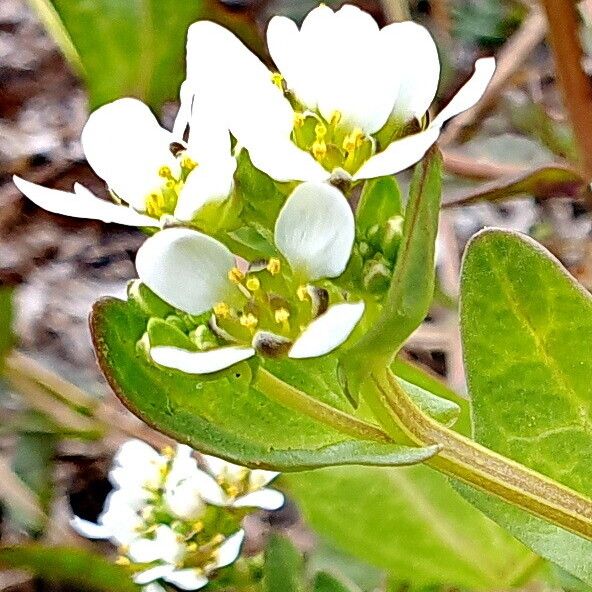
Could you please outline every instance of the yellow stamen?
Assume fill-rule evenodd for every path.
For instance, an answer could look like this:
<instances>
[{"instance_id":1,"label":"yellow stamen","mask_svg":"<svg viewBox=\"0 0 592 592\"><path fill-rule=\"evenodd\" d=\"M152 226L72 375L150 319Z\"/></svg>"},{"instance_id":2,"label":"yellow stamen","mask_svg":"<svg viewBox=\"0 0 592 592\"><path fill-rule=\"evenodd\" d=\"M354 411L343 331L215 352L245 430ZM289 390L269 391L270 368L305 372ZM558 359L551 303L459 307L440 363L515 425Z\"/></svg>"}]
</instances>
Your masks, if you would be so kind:
<instances>
[{"instance_id":1,"label":"yellow stamen","mask_svg":"<svg viewBox=\"0 0 592 592\"><path fill-rule=\"evenodd\" d=\"M174 449L170 446L166 445L162 450L162 455L169 459L171 459L174 457L175 453Z\"/></svg>"},{"instance_id":2,"label":"yellow stamen","mask_svg":"<svg viewBox=\"0 0 592 592\"><path fill-rule=\"evenodd\" d=\"M269 260L266 267L270 274L275 275L276 275L280 272L281 268L281 261L277 258L273 257L269 259Z\"/></svg>"},{"instance_id":3,"label":"yellow stamen","mask_svg":"<svg viewBox=\"0 0 592 592\"><path fill-rule=\"evenodd\" d=\"M306 119L303 113L299 112L295 112L294 115L294 127L299 128L301 128L304 124Z\"/></svg>"},{"instance_id":4,"label":"yellow stamen","mask_svg":"<svg viewBox=\"0 0 592 592\"><path fill-rule=\"evenodd\" d=\"M288 320L290 316L290 312L285 308L281 307L283 308L280 308L275 311L274 316L276 323L280 324L284 323Z\"/></svg>"},{"instance_id":5,"label":"yellow stamen","mask_svg":"<svg viewBox=\"0 0 592 592\"><path fill-rule=\"evenodd\" d=\"M278 72L274 72L271 77L273 84L275 84L279 89L283 91L284 89L283 85L284 81L284 79L282 75Z\"/></svg>"},{"instance_id":6,"label":"yellow stamen","mask_svg":"<svg viewBox=\"0 0 592 592\"><path fill-rule=\"evenodd\" d=\"M364 138L364 134L362 130L357 128L346 136L343 142L343 148L346 152L350 153L362 145Z\"/></svg>"},{"instance_id":7,"label":"yellow stamen","mask_svg":"<svg viewBox=\"0 0 592 592\"><path fill-rule=\"evenodd\" d=\"M252 313L243 314L240 318L240 324L250 330L254 330L258 323L258 319Z\"/></svg>"},{"instance_id":8,"label":"yellow stamen","mask_svg":"<svg viewBox=\"0 0 592 592\"><path fill-rule=\"evenodd\" d=\"M223 319L228 317L230 314L230 308L228 304L224 302L220 302L215 304L213 308L214 314L218 317Z\"/></svg>"},{"instance_id":9,"label":"yellow stamen","mask_svg":"<svg viewBox=\"0 0 592 592\"><path fill-rule=\"evenodd\" d=\"M130 561L127 557L123 556L118 556L115 561L115 564L121 566L129 566L131 562Z\"/></svg>"},{"instance_id":10,"label":"yellow stamen","mask_svg":"<svg viewBox=\"0 0 592 592\"><path fill-rule=\"evenodd\" d=\"M297 290L297 296L299 300L303 302L304 301L309 298L309 294L308 291L307 286L303 285L300 285Z\"/></svg>"},{"instance_id":11,"label":"yellow stamen","mask_svg":"<svg viewBox=\"0 0 592 592\"><path fill-rule=\"evenodd\" d=\"M243 272L236 267L233 267L228 273L228 277L231 282L235 284L239 284L243 280L245 276Z\"/></svg>"},{"instance_id":12,"label":"yellow stamen","mask_svg":"<svg viewBox=\"0 0 592 592\"><path fill-rule=\"evenodd\" d=\"M193 525L193 530L196 532L200 532L202 531L204 527L204 524L201 520L196 522Z\"/></svg>"},{"instance_id":13,"label":"yellow stamen","mask_svg":"<svg viewBox=\"0 0 592 592\"><path fill-rule=\"evenodd\" d=\"M250 291L254 292L260 289L260 282L258 278L254 277L249 277L246 282L246 286Z\"/></svg>"},{"instance_id":14,"label":"yellow stamen","mask_svg":"<svg viewBox=\"0 0 592 592\"><path fill-rule=\"evenodd\" d=\"M320 160L326 156L327 150L326 143L322 140L318 140L313 143L312 148L312 152L315 159Z\"/></svg>"},{"instance_id":15,"label":"yellow stamen","mask_svg":"<svg viewBox=\"0 0 592 592\"><path fill-rule=\"evenodd\" d=\"M186 545L186 547L187 551L192 552L194 552L198 550L198 544L195 542L193 542Z\"/></svg>"},{"instance_id":16,"label":"yellow stamen","mask_svg":"<svg viewBox=\"0 0 592 592\"><path fill-rule=\"evenodd\" d=\"M161 166L158 172L159 176L165 179L172 179L173 177L172 171L171 171L170 167L166 166Z\"/></svg>"},{"instance_id":17,"label":"yellow stamen","mask_svg":"<svg viewBox=\"0 0 592 592\"><path fill-rule=\"evenodd\" d=\"M185 154L184 154L181 160L181 166L185 169L189 171L190 171L197 167L198 163L191 158Z\"/></svg>"},{"instance_id":18,"label":"yellow stamen","mask_svg":"<svg viewBox=\"0 0 592 592\"><path fill-rule=\"evenodd\" d=\"M315 127L315 133L317 140L321 140L326 136L327 130L326 126L325 125L321 123L317 123Z\"/></svg>"},{"instance_id":19,"label":"yellow stamen","mask_svg":"<svg viewBox=\"0 0 592 592\"><path fill-rule=\"evenodd\" d=\"M342 115L340 111L334 111L331 116L329 124L334 127L338 125L342 118Z\"/></svg>"},{"instance_id":20,"label":"yellow stamen","mask_svg":"<svg viewBox=\"0 0 592 592\"><path fill-rule=\"evenodd\" d=\"M236 497L239 493L240 490L239 489L236 485L231 485L227 487L227 494L231 497Z\"/></svg>"}]
</instances>

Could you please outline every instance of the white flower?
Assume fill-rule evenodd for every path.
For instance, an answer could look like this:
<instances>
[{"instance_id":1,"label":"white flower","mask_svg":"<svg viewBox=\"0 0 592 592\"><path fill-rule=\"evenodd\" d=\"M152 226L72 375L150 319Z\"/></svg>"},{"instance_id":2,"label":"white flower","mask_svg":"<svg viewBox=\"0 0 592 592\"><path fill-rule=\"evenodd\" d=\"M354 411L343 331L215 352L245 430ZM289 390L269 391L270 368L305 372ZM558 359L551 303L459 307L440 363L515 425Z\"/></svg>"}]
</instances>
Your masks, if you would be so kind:
<instances>
[{"instance_id":1,"label":"white flower","mask_svg":"<svg viewBox=\"0 0 592 592\"><path fill-rule=\"evenodd\" d=\"M71 522L74 529L85 537L96 539L109 539L120 547L126 561L143 567L134 574L134 582L146 586L146 592L158 592L162 590L157 581L163 580L185 590L195 590L204 587L213 571L231 564L238 557L244 536L244 532L237 521L236 532L228 536L216 534L216 523L203 524L208 520L217 520L216 514L209 518L206 514L206 506L211 498L219 502L224 492L212 475L200 469L188 446L179 445L176 451L166 450L161 454L140 440L131 440L122 445L115 457L109 477L115 488L109 495L97 524L75 517ZM248 479L248 471L244 469L246 477L243 482L253 489L257 484ZM220 506L231 504L215 503ZM224 528L229 529L226 521Z\"/></svg>"},{"instance_id":2,"label":"white flower","mask_svg":"<svg viewBox=\"0 0 592 592\"><path fill-rule=\"evenodd\" d=\"M193 230L181 228L165 229L147 240L137 253L136 266L140 280L167 303L187 313L197 315L213 310L213 318L218 335L231 345L202 351L191 351L169 346L151 347L150 355L157 364L190 373L203 374L217 371L253 356L256 351L273 354L284 353L293 358L306 358L324 355L341 345L354 329L364 312L364 302L343 302L327 307L327 291L310 285L315 281L339 276L344 270L350 257L354 239L355 225L351 208L338 189L328 184L308 182L298 186L287 200L277 219L274 233L275 245L290 266L287 275L275 280L280 271L281 261L273 257L263 269L245 273L237 268L234 255L217 240ZM306 309L290 304L299 301L310 300L310 306ZM285 279L285 289L294 293L280 294L281 279Z\"/></svg>"},{"instance_id":3,"label":"white flower","mask_svg":"<svg viewBox=\"0 0 592 592\"><path fill-rule=\"evenodd\" d=\"M80 184L75 184L73 193L43 187L15 176L14 181L19 190L40 207L52 212L79 218L87 218L134 226L159 227L161 215L169 214L180 220L190 220L205 204L225 199L231 193L236 162L231 154L229 133L216 116L216 110L206 107L193 109L193 97L182 89L180 117L176 125L176 135L162 128L148 107L140 101L130 98L120 99L99 108L91 114L82 132L82 144L87 160L98 176L105 181L120 203L110 202L100 199ZM182 136L189 122L190 132L187 147L183 150ZM182 147L176 157L171 148L175 142Z\"/></svg>"},{"instance_id":4,"label":"white flower","mask_svg":"<svg viewBox=\"0 0 592 592\"><path fill-rule=\"evenodd\" d=\"M153 556L161 559L165 562L134 575L134 581L138 584L144 585L161 579L178 587L183 590L196 590L204 587L208 582L208 576L216 570L229 565L235 561L239 555L244 536L244 531L240 530L226 539L218 546L214 550L208 563L200 568L178 567L179 557L172 558L171 548L174 553L177 549L175 541L171 535L164 531L167 527L162 527L164 534L157 533L152 546L148 548L145 557Z\"/></svg>"},{"instance_id":5,"label":"white flower","mask_svg":"<svg viewBox=\"0 0 592 592\"><path fill-rule=\"evenodd\" d=\"M279 181L301 180L326 181L336 169L345 170L355 180L377 177L398 172L417 162L437 139L444 122L475 104L483 93L496 66L492 58L478 60L472 77L439 115L426 125L426 113L434 98L439 80L440 66L435 44L426 29L412 22L392 23L381 30L368 14L349 4L335 12L323 4L308 14L299 30L294 22L284 17L274 17L269 24L267 36L269 51L282 77L275 77L229 30L209 21L196 22L189 28L187 54L187 84L198 94L214 93L219 110L224 111L228 127L239 143L247 149L255 166Z\"/></svg>"},{"instance_id":6,"label":"white flower","mask_svg":"<svg viewBox=\"0 0 592 592\"><path fill-rule=\"evenodd\" d=\"M255 507L267 510L276 510L284 504L284 497L282 493L276 490L266 487L279 473L265 470L250 470L246 468L223 460L213 456L203 455L209 473L214 476L218 487L209 491L205 494L208 502L215 505L239 508L244 507Z\"/></svg>"}]
</instances>

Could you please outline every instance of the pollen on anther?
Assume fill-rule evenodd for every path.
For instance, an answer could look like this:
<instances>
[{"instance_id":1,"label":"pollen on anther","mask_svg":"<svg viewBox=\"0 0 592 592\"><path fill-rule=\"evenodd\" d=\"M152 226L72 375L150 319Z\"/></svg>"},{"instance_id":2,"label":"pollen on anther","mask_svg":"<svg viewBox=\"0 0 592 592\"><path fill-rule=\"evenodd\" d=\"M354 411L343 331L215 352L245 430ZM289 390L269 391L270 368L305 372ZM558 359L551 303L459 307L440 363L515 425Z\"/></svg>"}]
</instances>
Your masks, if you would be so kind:
<instances>
[{"instance_id":1,"label":"pollen on anther","mask_svg":"<svg viewBox=\"0 0 592 592\"><path fill-rule=\"evenodd\" d=\"M309 297L307 286L303 285L300 285L297 290L297 296L299 300L303 302L304 301Z\"/></svg>"},{"instance_id":2,"label":"pollen on anther","mask_svg":"<svg viewBox=\"0 0 592 592\"><path fill-rule=\"evenodd\" d=\"M285 308L281 307L283 308L280 308L275 311L274 316L276 323L280 324L284 323L288 320L290 316L290 312Z\"/></svg>"},{"instance_id":3,"label":"pollen on anther","mask_svg":"<svg viewBox=\"0 0 592 592\"><path fill-rule=\"evenodd\" d=\"M247 279L246 284L247 289L253 292L256 291L260 289L260 282L258 278L254 277L251 277Z\"/></svg>"},{"instance_id":4,"label":"pollen on anther","mask_svg":"<svg viewBox=\"0 0 592 592\"><path fill-rule=\"evenodd\" d=\"M122 555L120 557L119 555L115 561L115 564L121 566L127 566L131 564L130 559Z\"/></svg>"},{"instance_id":5,"label":"pollen on anther","mask_svg":"<svg viewBox=\"0 0 592 592\"><path fill-rule=\"evenodd\" d=\"M327 148L325 142L322 140L318 141L315 141L312 146L312 151L313 155L317 160L321 159L325 157L327 152Z\"/></svg>"},{"instance_id":6,"label":"pollen on anther","mask_svg":"<svg viewBox=\"0 0 592 592\"><path fill-rule=\"evenodd\" d=\"M181 166L185 169L189 171L190 171L197 167L198 163L188 156L187 155L183 155L181 162Z\"/></svg>"},{"instance_id":7,"label":"pollen on anther","mask_svg":"<svg viewBox=\"0 0 592 592\"><path fill-rule=\"evenodd\" d=\"M281 263L279 259L274 257L273 257L271 258L270 258L267 264L266 268L272 275L276 275L280 272L281 268Z\"/></svg>"},{"instance_id":8,"label":"pollen on anther","mask_svg":"<svg viewBox=\"0 0 592 592\"><path fill-rule=\"evenodd\" d=\"M274 72L271 77L273 84L274 84L283 91L283 85L284 79L282 75L278 72Z\"/></svg>"},{"instance_id":9,"label":"pollen on anther","mask_svg":"<svg viewBox=\"0 0 592 592\"><path fill-rule=\"evenodd\" d=\"M228 279L233 283L238 284L244 279L245 275L241 270L236 267L233 267L228 273Z\"/></svg>"},{"instance_id":10,"label":"pollen on anther","mask_svg":"<svg viewBox=\"0 0 592 592\"><path fill-rule=\"evenodd\" d=\"M245 327L252 330L258 325L258 319L252 313L243 314L240 318L240 324Z\"/></svg>"},{"instance_id":11,"label":"pollen on anther","mask_svg":"<svg viewBox=\"0 0 592 592\"><path fill-rule=\"evenodd\" d=\"M214 314L218 317L223 319L228 317L230 314L230 308L228 304L224 302L220 302L215 304L213 308Z\"/></svg>"},{"instance_id":12,"label":"pollen on anther","mask_svg":"<svg viewBox=\"0 0 592 592\"><path fill-rule=\"evenodd\" d=\"M295 112L294 115L294 127L295 127L299 128L303 126L305 121L305 117L303 113L299 112Z\"/></svg>"},{"instance_id":13,"label":"pollen on anther","mask_svg":"<svg viewBox=\"0 0 592 592\"><path fill-rule=\"evenodd\" d=\"M159 176L165 179L171 179L173 176L170 167L166 166L161 166L158 172Z\"/></svg>"}]
</instances>

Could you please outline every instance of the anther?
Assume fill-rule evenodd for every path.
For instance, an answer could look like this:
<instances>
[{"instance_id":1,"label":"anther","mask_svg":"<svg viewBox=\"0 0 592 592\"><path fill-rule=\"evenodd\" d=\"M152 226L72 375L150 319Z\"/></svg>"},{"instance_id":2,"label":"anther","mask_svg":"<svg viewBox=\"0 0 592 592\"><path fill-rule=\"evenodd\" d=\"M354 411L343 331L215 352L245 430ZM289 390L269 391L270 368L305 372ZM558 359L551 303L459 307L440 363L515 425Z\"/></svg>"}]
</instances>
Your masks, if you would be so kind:
<instances>
[{"instance_id":1,"label":"anther","mask_svg":"<svg viewBox=\"0 0 592 592\"><path fill-rule=\"evenodd\" d=\"M228 278L231 282L235 284L239 284L243 280L245 276L243 272L239 269L237 267L233 267L228 273Z\"/></svg>"},{"instance_id":2,"label":"anther","mask_svg":"<svg viewBox=\"0 0 592 592\"><path fill-rule=\"evenodd\" d=\"M338 125L342 118L342 115L340 111L334 111L331 116L330 121L330 125L334 127Z\"/></svg>"},{"instance_id":3,"label":"anther","mask_svg":"<svg viewBox=\"0 0 592 592\"><path fill-rule=\"evenodd\" d=\"M252 313L243 314L240 318L240 324L245 327L251 330L254 330L258 324L258 319Z\"/></svg>"},{"instance_id":4,"label":"anther","mask_svg":"<svg viewBox=\"0 0 592 592\"><path fill-rule=\"evenodd\" d=\"M299 112L295 112L294 115L294 127L299 128L303 126L305 122L305 117L303 113Z\"/></svg>"},{"instance_id":5,"label":"anther","mask_svg":"<svg viewBox=\"0 0 592 592\"><path fill-rule=\"evenodd\" d=\"M297 295L298 299L302 302L309 298L309 294L308 289L306 285L300 285L297 289Z\"/></svg>"},{"instance_id":6,"label":"anther","mask_svg":"<svg viewBox=\"0 0 592 592\"><path fill-rule=\"evenodd\" d=\"M122 555L121 555L116 558L115 563L116 565L123 566L129 566L131 562L128 558Z\"/></svg>"},{"instance_id":7,"label":"anther","mask_svg":"<svg viewBox=\"0 0 592 592\"><path fill-rule=\"evenodd\" d=\"M325 125L321 123L317 123L315 127L315 133L317 140L321 140L322 139L326 136L327 130L326 126Z\"/></svg>"},{"instance_id":8,"label":"anther","mask_svg":"<svg viewBox=\"0 0 592 592\"><path fill-rule=\"evenodd\" d=\"M276 323L281 324L286 323L290 316L290 312L285 308L280 308L275 311L274 316Z\"/></svg>"},{"instance_id":9,"label":"anther","mask_svg":"<svg viewBox=\"0 0 592 592\"><path fill-rule=\"evenodd\" d=\"M276 275L280 272L281 268L281 261L277 258L273 257L269 259L269 260L266 267L270 274L272 275Z\"/></svg>"},{"instance_id":10,"label":"anther","mask_svg":"<svg viewBox=\"0 0 592 592\"><path fill-rule=\"evenodd\" d=\"M312 148L312 152L315 159L320 160L326 156L327 150L326 143L322 140L318 140L313 143Z\"/></svg>"},{"instance_id":11,"label":"anther","mask_svg":"<svg viewBox=\"0 0 592 592\"><path fill-rule=\"evenodd\" d=\"M191 171L197 167L198 163L191 158L185 154L184 154L181 160L181 166L185 169L189 171Z\"/></svg>"},{"instance_id":12,"label":"anther","mask_svg":"<svg viewBox=\"0 0 592 592\"><path fill-rule=\"evenodd\" d=\"M230 308L228 304L224 302L220 302L215 304L213 308L214 314L218 317L223 319L227 318L230 314Z\"/></svg>"},{"instance_id":13,"label":"anther","mask_svg":"<svg viewBox=\"0 0 592 592\"><path fill-rule=\"evenodd\" d=\"M246 286L249 291L254 292L260 289L260 282L258 278L254 277L249 277L246 282Z\"/></svg>"},{"instance_id":14,"label":"anther","mask_svg":"<svg viewBox=\"0 0 592 592\"><path fill-rule=\"evenodd\" d=\"M284 79L282 75L278 72L274 72L271 77L273 84L275 84L279 89L283 91L284 89L283 82L284 84Z\"/></svg>"},{"instance_id":15,"label":"anther","mask_svg":"<svg viewBox=\"0 0 592 592\"><path fill-rule=\"evenodd\" d=\"M166 166L161 166L158 172L159 176L165 179L171 179L173 176L170 167Z\"/></svg>"}]
</instances>

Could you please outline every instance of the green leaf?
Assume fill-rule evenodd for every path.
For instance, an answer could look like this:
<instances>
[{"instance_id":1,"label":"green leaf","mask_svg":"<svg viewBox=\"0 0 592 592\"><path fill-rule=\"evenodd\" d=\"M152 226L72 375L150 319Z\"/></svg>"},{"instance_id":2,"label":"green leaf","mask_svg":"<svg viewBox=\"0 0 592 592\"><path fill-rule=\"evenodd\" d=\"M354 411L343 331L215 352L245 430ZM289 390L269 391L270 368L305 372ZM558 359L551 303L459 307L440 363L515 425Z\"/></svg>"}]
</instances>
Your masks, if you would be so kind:
<instances>
[{"instance_id":1,"label":"green leaf","mask_svg":"<svg viewBox=\"0 0 592 592\"><path fill-rule=\"evenodd\" d=\"M0 566L7 568L25 569L44 580L73 586L77 588L107 592L136 592L140 589L133 583L129 574L122 568L113 564L104 558L84 550L65 547L44 547L40 545L27 545L25 546L13 546L0 549Z\"/></svg>"},{"instance_id":2,"label":"green leaf","mask_svg":"<svg viewBox=\"0 0 592 592\"><path fill-rule=\"evenodd\" d=\"M43 511L47 514L53 497L53 489L54 467L53 460L57 439L54 434L42 433L23 433L18 437L12 464L12 468L14 472L35 494ZM30 529L31 520L29 516L21 517L19 512L12 511L12 517L26 528ZM33 534L40 534L36 526Z\"/></svg>"},{"instance_id":3,"label":"green leaf","mask_svg":"<svg viewBox=\"0 0 592 592\"><path fill-rule=\"evenodd\" d=\"M303 473L282 475L280 482L298 503L308 523L337 548L373 565L386 570L400 581L413 586L444 585L471 588L503 588L511 585L519 568L533 557L530 552L461 498L450 486L445 477L425 467L418 466L408 468L338 467Z\"/></svg>"},{"instance_id":4,"label":"green leaf","mask_svg":"<svg viewBox=\"0 0 592 592\"><path fill-rule=\"evenodd\" d=\"M592 493L592 473L588 464L592 449L592 358L589 345L592 341L592 299L547 251L528 237L504 231L492 230L480 233L470 242L463 265L461 293L461 320L466 369L473 404L474 438L486 446L584 494ZM551 560L587 583L592 585L592 543L485 495L462 486L462 493L484 512L541 555Z\"/></svg>"},{"instance_id":5,"label":"green leaf","mask_svg":"<svg viewBox=\"0 0 592 592\"><path fill-rule=\"evenodd\" d=\"M3 357L9 353L14 344L14 335L12 330L13 318L13 297L14 287L7 285L0 285L0 365L1 367Z\"/></svg>"},{"instance_id":6,"label":"green leaf","mask_svg":"<svg viewBox=\"0 0 592 592\"><path fill-rule=\"evenodd\" d=\"M196 20L206 18L228 24L229 18L215 0L197 0L189 2L180 2L176 0L92 0L33 0L33 4L67 57L82 71L89 91L92 108L121 97L132 96L142 99L155 108L160 108L165 101L177 99L179 86L185 75L185 44L188 25ZM250 46L260 50L261 42L252 25L239 16L232 19L232 27Z\"/></svg>"},{"instance_id":7,"label":"green leaf","mask_svg":"<svg viewBox=\"0 0 592 592\"><path fill-rule=\"evenodd\" d=\"M314 581L314 592L359 592L359 588L354 584L350 582L347 582L341 578L328 572L320 572L316 574Z\"/></svg>"},{"instance_id":8,"label":"green leaf","mask_svg":"<svg viewBox=\"0 0 592 592\"><path fill-rule=\"evenodd\" d=\"M588 185L578 172L568 167L552 165L554 166L546 166L508 178L506 177L485 184L481 184L475 189L465 190L448 197L443 207L447 208L468 205L480 202L493 202L528 196L536 197L542 199L571 196L576 197L588 190Z\"/></svg>"},{"instance_id":9,"label":"green leaf","mask_svg":"<svg viewBox=\"0 0 592 592\"><path fill-rule=\"evenodd\" d=\"M385 365L389 363L409 336L420 324L428 313L434 290L434 266L435 244L438 225L441 192L442 158L437 148L432 148L421 162L416 166L410 189L409 200L405 216L402 239L391 283L379 317L367 333L350 349L345 352L342 358L342 366L350 394L355 400L361 382L368 374L368 366Z\"/></svg>"},{"instance_id":10,"label":"green leaf","mask_svg":"<svg viewBox=\"0 0 592 592\"><path fill-rule=\"evenodd\" d=\"M391 465L420 462L436 453L436 447L418 448L351 438L307 416L298 414L273 400L252 386L252 373L256 366L243 362L225 371L205 376L190 375L158 367L150 361L138 343L145 331L148 318L136 303L104 298L94 306L91 322L94 343L100 365L112 388L126 406L143 420L157 429L204 452L225 458L244 465L274 468L278 470L300 470L338 464L368 464ZM312 395L326 405L346 409L348 405L344 397L340 399L337 382L332 380L336 373L336 360L329 357L316 360L304 360L283 367L281 377L298 387L305 385ZM447 406L446 415L450 415L451 409ZM279 372L280 365L273 367Z\"/></svg>"},{"instance_id":11,"label":"green leaf","mask_svg":"<svg viewBox=\"0 0 592 592\"><path fill-rule=\"evenodd\" d=\"M303 574L304 564L302 555L286 537L276 535L272 535L265 550L264 559L263 592L300 592L303 588Z\"/></svg>"},{"instance_id":12,"label":"green leaf","mask_svg":"<svg viewBox=\"0 0 592 592\"><path fill-rule=\"evenodd\" d=\"M375 225L380 225L393 216L403 214L403 210L402 199L400 189L395 177L391 176L373 179L366 182L364 186L356 213L356 229L360 236L364 237L369 229Z\"/></svg>"}]
</instances>

